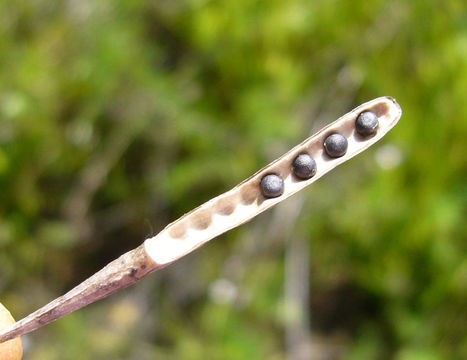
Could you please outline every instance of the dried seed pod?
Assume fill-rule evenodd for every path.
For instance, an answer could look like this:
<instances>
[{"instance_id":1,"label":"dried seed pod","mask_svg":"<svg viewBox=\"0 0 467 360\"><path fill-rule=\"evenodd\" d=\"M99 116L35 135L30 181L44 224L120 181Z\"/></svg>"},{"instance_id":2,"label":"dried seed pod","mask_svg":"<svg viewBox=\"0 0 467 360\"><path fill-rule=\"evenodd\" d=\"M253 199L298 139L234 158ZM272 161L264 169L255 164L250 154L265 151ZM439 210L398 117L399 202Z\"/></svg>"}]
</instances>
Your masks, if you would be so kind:
<instances>
[{"instance_id":1,"label":"dried seed pod","mask_svg":"<svg viewBox=\"0 0 467 360\"><path fill-rule=\"evenodd\" d=\"M307 153L302 153L297 156L294 160L292 165L294 173L298 178L303 179L308 179L315 175L317 170L316 163L312 157Z\"/></svg>"},{"instance_id":2,"label":"dried seed pod","mask_svg":"<svg viewBox=\"0 0 467 360\"><path fill-rule=\"evenodd\" d=\"M324 143L324 147L328 155L334 158L340 157L344 155L347 151L348 146L348 142L346 138L342 135L337 133L329 135L325 140Z\"/></svg>"},{"instance_id":3,"label":"dried seed pod","mask_svg":"<svg viewBox=\"0 0 467 360\"><path fill-rule=\"evenodd\" d=\"M356 129L359 134L366 137L367 136L374 135L376 132L379 125L378 118L374 112L368 111L364 111L358 116L355 125L356 123Z\"/></svg>"},{"instance_id":4,"label":"dried seed pod","mask_svg":"<svg viewBox=\"0 0 467 360\"><path fill-rule=\"evenodd\" d=\"M15 338L17 339L10 340L0 344L0 360L21 360L23 353L22 342L20 338ZM14 319L8 310L0 303L0 330L5 328L15 323Z\"/></svg>"},{"instance_id":5,"label":"dried seed pod","mask_svg":"<svg viewBox=\"0 0 467 360\"><path fill-rule=\"evenodd\" d=\"M275 174L268 174L263 177L260 184L261 186L261 190L263 194L266 198L272 198L280 196L283 193L284 189L284 183L281 177Z\"/></svg>"},{"instance_id":6,"label":"dried seed pod","mask_svg":"<svg viewBox=\"0 0 467 360\"><path fill-rule=\"evenodd\" d=\"M66 294L56 299L0 333L0 343L34 330L88 304L103 298L137 281L151 272L155 271L181 258L217 236L250 220L254 217L309 185L334 168L371 146L384 136L398 121L402 113L400 107L395 100L389 97L381 97L363 104L327 126L229 191L208 201L167 226L157 235L148 239L139 247L123 255ZM360 113L371 110L377 116L380 124L378 132L373 136L362 141L361 135L355 131L355 121ZM315 160L317 171L311 179L296 181L291 164L300 153L308 153ZM328 135L340 133L348 143L347 151L331 161L323 148L323 144ZM261 191L260 181L268 174L275 174L283 180L283 192L281 196L265 199Z\"/></svg>"}]
</instances>

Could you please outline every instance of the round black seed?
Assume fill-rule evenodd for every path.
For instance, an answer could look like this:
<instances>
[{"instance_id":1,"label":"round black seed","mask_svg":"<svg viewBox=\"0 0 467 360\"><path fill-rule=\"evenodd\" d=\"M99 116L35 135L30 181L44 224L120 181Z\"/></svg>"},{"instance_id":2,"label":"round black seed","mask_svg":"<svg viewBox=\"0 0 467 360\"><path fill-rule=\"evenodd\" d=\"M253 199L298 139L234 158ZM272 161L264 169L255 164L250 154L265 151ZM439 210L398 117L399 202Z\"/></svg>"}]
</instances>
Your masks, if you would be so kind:
<instances>
[{"instance_id":1,"label":"round black seed","mask_svg":"<svg viewBox=\"0 0 467 360\"><path fill-rule=\"evenodd\" d=\"M356 129L359 134L363 136L369 136L375 134L379 125L378 118L375 113L369 111L365 111L360 114L357 118L356 123Z\"/></svg>"},{"instance_id":2,"label":"round black seed","mask_svg":"<svg viewBox=\"0 0 467 360\"><path fill-rule=\"evenodd\" d=\"M340 134L332 134L327 137L324 142L324 147L328 155L335 158L343 156L346 153L347 149L348 143L346 138Z\"/></svg>"},{"instance_id":3,"label":"round black seed","mask_svg":"<svg viewBox=\"0 0 467 360\"><path fill-rule=\"evenodd\" d=\"M273 174L269 174L264 176L261 181L261 189L264 196L268 198L276 197L281 196L284 190L284 183L281 177L277 175Z\"/></svg>"},{"instance_id":4,"label":"round black seed","mask_svg":"<svg viewBox=\"0 0 467 360\"><path fill-rule=\"evenodd\" d=\"M297 156L294 160L292 166L293 166L293 170L296 176L302 179L308 179L315 175L317 169L315 160L307 153L304 153Z\"/></svg>"}]
</instances>

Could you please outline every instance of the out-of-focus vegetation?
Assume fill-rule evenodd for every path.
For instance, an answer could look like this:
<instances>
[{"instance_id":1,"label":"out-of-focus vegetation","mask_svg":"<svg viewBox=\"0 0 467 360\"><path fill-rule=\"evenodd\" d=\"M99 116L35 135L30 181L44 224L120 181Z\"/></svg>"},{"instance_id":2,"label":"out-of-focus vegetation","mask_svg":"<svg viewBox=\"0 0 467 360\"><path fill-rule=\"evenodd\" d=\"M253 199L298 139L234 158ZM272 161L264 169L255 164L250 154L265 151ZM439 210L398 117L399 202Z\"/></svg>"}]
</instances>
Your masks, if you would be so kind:
<instances>
[{"instance_id":1,"label":"out-of-focus vegetation","mask_svg":"<svg viewBox=\"0 0 467 360\"><path fill-rule=\"evenodd\" d=\"M23 338L26 359L377 359L422 360L467 359L467 248L465 227L467 106L467 8L462 0L335 1L271 0L179 1L1 0L0 7L0 299L18 319L65 292L117 256L134 247L185 212L236 184L324 125L363 102L382 95L395 96L405 114L391 133L379 144L334 171L307 190L122 293L81 310Z\"/></svg>"}]
</instances>

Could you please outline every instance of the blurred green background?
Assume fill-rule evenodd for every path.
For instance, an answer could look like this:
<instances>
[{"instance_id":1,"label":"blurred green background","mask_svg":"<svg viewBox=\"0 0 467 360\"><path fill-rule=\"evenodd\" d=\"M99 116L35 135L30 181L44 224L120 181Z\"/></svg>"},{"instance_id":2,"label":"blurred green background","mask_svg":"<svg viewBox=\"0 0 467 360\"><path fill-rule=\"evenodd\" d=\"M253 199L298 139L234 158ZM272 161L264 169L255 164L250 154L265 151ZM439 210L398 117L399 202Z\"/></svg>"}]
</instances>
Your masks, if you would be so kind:
<instances>
[{"instance_id":1,"label":"blurred green background","mask_svg":"<svg viewBox=\"0 0 467 360\"><path fill-rule=\"evenodd\" d=\"M0 300L18 319L52 300L194 207L227 190L323 126L363 102L382 95L394 96L403 107L403 117L393 131L374 147L330 173L307 190L132 287L24 337L25 359L370 359L427 360L467 358L467 247L465 222L466 186L467 84L467 7L462 0L335 1L273 0L172 1L2 0L0 6Z\"/></svg>"}]
</instances>

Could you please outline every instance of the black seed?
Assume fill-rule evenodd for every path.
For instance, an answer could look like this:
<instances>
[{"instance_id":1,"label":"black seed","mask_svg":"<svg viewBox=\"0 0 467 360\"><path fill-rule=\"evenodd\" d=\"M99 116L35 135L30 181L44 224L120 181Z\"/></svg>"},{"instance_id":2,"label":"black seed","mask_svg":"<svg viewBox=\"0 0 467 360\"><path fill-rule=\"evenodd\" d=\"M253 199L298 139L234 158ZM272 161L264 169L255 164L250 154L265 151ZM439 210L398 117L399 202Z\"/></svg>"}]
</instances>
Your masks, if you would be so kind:
<instances>
[{"instance_id":1,"label":"black seed","mask_svg":"<svg viewBox=\"0 0 467 360\"><path fill-rule=\"evenodd\" d=\"M369 111L365 111L360 114L357 118L356 123L356 129L359 134L363 136L369 136L375 134L379 125L378 118L375 113Z\"/></svg>"},{"instance_id":2,"label":"black seed","mask_svg":"<svg viewBox=\"0 0 467 360\"><path fill-rule=\"evenodd\" d=\"M346 153L347 149L348 143L346 138L340 134L334 134L330 135L325 139L324 144L324 146L326 151L329 156L337 158L342 156Z\"/></svg>"},{"instance_id":3,"label":"black seed","mask_svg":"<svg viewBox=\"0 0 467 360\"><path fill-rule=\"evenodd\" d=\"M261 181L261 189L264 196L268 198L276 197L281 196L284 190L284 183L281 177L277 175L273 174L269 174L264 176Z\"/></svg>"},{"instance_id":4,"label":"black seed","mask_svg":"<svg viewBox=\"0 0 467 360\"><path fill-rule=\"evenodd\" d=\"M315 160L307 153L303 153L298 155L293 162L293 170L296 176L302 179L308 179L315 175L317 169Z\"/></svg>"}]
</instances>

